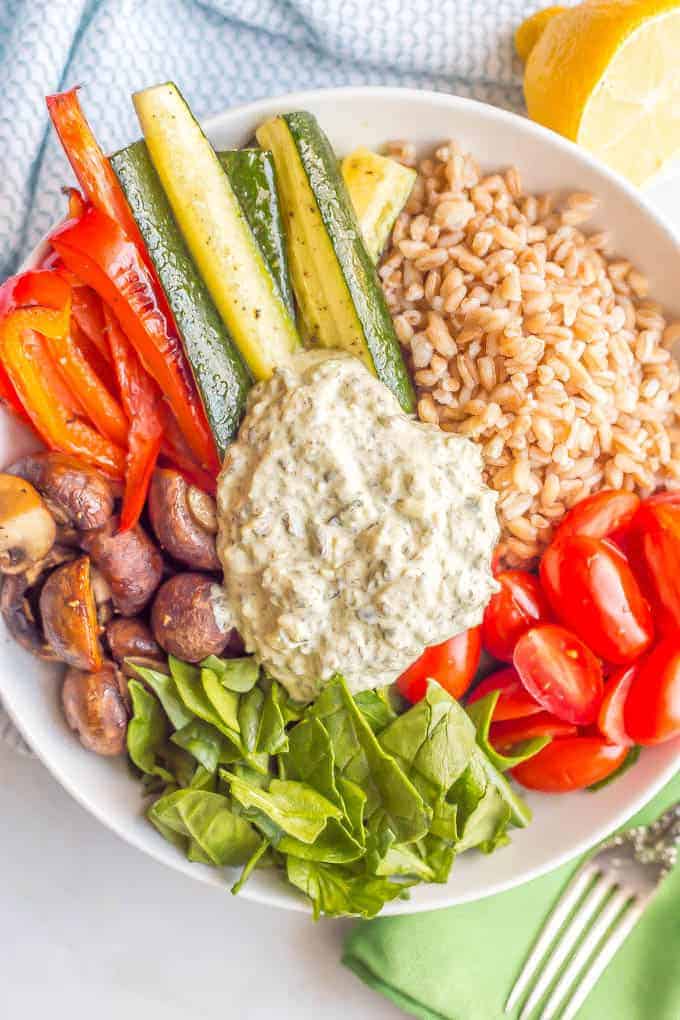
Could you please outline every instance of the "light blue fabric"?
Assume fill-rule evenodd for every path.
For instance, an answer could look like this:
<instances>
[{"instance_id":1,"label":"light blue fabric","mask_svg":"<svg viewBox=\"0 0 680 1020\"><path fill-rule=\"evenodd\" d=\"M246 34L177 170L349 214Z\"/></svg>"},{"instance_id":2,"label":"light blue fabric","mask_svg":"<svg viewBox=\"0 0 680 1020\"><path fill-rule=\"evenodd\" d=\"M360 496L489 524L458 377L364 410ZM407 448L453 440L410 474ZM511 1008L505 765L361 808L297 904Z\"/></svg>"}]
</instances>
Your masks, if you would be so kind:
<instances>
[{"instance_id":1,"label":"light blue fabric","mask_svg":"<svg viewBox=\"0 0 680 1020\"><path fill-rule=\"evenodd\" d=\"M48 132L44 95L81 83L84 87L82 101L99 140L111 152L139 134L129 93L147 85L171 78L177 81L199 118L259 98L301 88L369 83L422 87L468 95L516 110L521 107L520 69L512 53L512 30L524 16L541 5L541 0L203 0L0 0L0 279L11 271L64 209L59 187L72 178L53 132Z\"/></svg>"}]
</instances>

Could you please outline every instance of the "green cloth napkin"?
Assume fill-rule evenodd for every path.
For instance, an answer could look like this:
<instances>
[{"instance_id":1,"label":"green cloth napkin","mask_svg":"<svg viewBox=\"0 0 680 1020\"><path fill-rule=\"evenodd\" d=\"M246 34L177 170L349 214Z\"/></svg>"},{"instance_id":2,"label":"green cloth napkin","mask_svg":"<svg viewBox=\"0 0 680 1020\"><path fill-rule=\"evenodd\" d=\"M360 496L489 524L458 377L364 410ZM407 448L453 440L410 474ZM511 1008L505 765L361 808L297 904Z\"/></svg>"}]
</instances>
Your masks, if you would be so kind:
<instances>
[{"instance_id":1,"label":"green cloth napkin","mask_svg":"<svg viewBox=\"0 0 680 1020\"><path fill-rule=\"evenodd\" d=\"M543 877L505 893L457 907L409 916L385 917L358 924L346 942L343 963L371 987L385 995L408 1014L426 1020L502 1020L503 1005L538 930L579 862L572 862ZM680 867L679 863L590 995L579 1015L579 1020L680 1020ZM628 824L648 823L680 799L680 774Z\"/></svg>"}]
</instances>

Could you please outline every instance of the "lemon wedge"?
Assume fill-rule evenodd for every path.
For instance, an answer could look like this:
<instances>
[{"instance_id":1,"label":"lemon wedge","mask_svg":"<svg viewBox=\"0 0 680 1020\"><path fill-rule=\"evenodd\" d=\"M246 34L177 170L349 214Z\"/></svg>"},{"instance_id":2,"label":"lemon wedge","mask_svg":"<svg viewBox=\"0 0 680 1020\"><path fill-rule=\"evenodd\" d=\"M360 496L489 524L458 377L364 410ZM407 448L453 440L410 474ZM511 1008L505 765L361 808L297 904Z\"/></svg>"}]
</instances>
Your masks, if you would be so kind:
<instances>
[{"instance_id":1,"label":"lemon wedge","mask_svg":"<svg viewBox=\"0 0 680 1020\"><path fill-rule=\"evenodd\" d=\"M516 32L516 44L520 55L526 54L524 90L530 117L575 141L636 184L642 184L680 150L680 0L587 0L576 8L552 8L529 19Z\"/></svg>"}]
</instances>

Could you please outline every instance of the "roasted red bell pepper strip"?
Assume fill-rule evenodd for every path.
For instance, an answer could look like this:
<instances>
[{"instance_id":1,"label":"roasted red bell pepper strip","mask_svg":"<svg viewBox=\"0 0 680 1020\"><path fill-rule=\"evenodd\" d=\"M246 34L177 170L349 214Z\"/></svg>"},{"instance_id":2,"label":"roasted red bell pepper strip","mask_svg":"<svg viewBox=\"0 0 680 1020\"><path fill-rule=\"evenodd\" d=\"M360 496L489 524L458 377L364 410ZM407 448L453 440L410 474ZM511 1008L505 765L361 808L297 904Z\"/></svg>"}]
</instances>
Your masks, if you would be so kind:
<instances>
[{"instance_id":1,"label":"roasted red bell pepper strip","mask_svg":"<svg viewBox=\"0 0 680 1020\"><path fill-rule=\"evenodd\" d=\"M85 210L86 203L82 195L76 188L70 187L66 187L62 190L68 199L68 218L79 218Z\"/></svg>"},{"instance_id":2,"label":"roasted red bell pepper strip","mask_svg":"<svg viewBox=\"0 0 680 1020\"><path fill-rule=\"evenodd\" d=\"M109 162L98 143L81 109L76 88L46 97L48 112L76 177L88 201L112 218L136 246L148 267L152 266L141 235L127 202L119 182Z\"/></svg>"},{"instance_id":3,"label":"roasted red bell pepper strip","mask_svg":"<svg viewBox=\"0 0 680 1020\"><path fill-rule=\"evenodd\" d=\"M84 412L98 431L123 448L127 445L128 421L122 409L84 355L72 333L70 324L65 335L57 338L45 335L47 347L67 386L76 394Z\"/></svg>"},{"instance_id":4,"label":"roasted red bell pepper strip","mask_svg":"<svg viewBox=\"0 0 680 1020\"><path fill-rule=\"evenodd\" d=\"M167 320L157 303L153 280L136 247L111 218L91 205L80 220L63 223L51 234L51 242L69 269L96 291L117 317L125 334L135 348L145 368L158 383L174 414L185 438L200 466L216 473L220 468L215 446L191 372L178 337L168 329Z\"/></svg>"},{"instance_id":5,"label":"roasted red bell pepper strip","mask_svg":"<svg viewBox=\"0 0 680 1020\"><path fill-rule=\"evenodd\" d=\"M109 361L111 357L110 350L105 330L105 324L101 301L97 294L90 287L77 283L73 288L72 295L72 318L88 339L105 359Z\"/></svg>"},{"instance_id":6,"label":"roasted red bell pepper strip","mask_svg":"<svg viewBox=\"0 0 680 1020\"><path fill-rule=\"evenodd\" d=\"M129 420L128 447L125 488L119 531L125 531L134 526L138 520L145 502L151 478L158 456L163 434L162 397L154 381L145 371L134 349L123 332L117 320L107 307L104 311L113 362L117 376L123 403Z\"/></svg>"},{"instance_id":7,"label":"roasted red bell pepper strip","mask_svg":"<svg viewBox=\"0 0 680 1020\"><path fill-rule=\"evenodd\" d=\"M217 472L210 473L205 471L196 464L173 416L167 409L165 417L165 427L160 460L163 466L170 466L179 472L188 483L212 495L216 495L216 480Z\"/></svg>"},{"instance_id":8,"label":"roasted red bell pepper strip","mask_svg":"<svg viewBox=\"0 0 680 1020\"><path fill-rule=\"evenodd\" d=\"M124 476L125 452L77 416L77 404L61 380L44 338L60 340L67 335L70 321L70 287L58 274L47 271L32 271L9 279L0 290L0 360L24 408L35 428L50 448L73 454L115 478Z\"/></svg>"}]
</instances>

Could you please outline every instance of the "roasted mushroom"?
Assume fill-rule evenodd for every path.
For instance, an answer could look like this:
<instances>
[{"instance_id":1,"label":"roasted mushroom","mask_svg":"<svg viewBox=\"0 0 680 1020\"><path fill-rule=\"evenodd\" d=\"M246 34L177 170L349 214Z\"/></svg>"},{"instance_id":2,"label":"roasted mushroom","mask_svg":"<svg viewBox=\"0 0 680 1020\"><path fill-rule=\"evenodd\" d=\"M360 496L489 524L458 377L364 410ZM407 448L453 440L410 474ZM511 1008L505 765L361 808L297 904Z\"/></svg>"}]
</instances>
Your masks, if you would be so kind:
<instances>
[{"instance_id":1,"label":"roasted mushroom","mask_svg":"<svg viewBox=\"0 0 680 1020\"><path fill-rule=\"evenodd\" d=\"M105 661L96 672L86 672L71 667L66 673L62 690L62 703L68 725L77 732L82 746L101 755L113 756L124 752L126 745L126 736L129 714L122 685L123 681L113 663Z\"/></svg>"},{"instance_id":2,"label":"roasted mushroom","mask_svg":"<svg viewBox=\"0 0 680 1020\"><path fill-rule=\"evenodd\" d=\"M89 557L83 556L78 559L60 566L50 574L42 588L39 601L40 615L45 639L58 659L78 669L98 672L102 664L102 654L99 639L99 628L96 603L91 581Z\"/></svg>"},{"instance_id":3,"label":"roasted mushroom","mask_svg":"<svg viewBox=\"0 0 680 1020\"><path fill-rule=\"evenodd\" d=\"M122 667L126 658L164 661L164 655L161 649L154 639L148 626L141 620L136 618L116 617L106 626L106 636L112 658Z\"/></svg>"},{"instance_id":4,"label":"roasted mushroom","mask_svg":"<svg viewBox=\"0 0 680 1020\"><path fill-rule=\"evenodd\" d=\"M0 593L0 611L6 626L13 639L32 654L48 661L56 661L58 657L45 637L36 615L40 585L47 571L65 562L72 560L76 554L71 548L54 545L45 559L21 574L4 576Z\"/></svg>"},{"instance_id":5,"label":"roasted mushroom","mask_svg":"<svg viewBox=\"0 0 680 1020\"><path fill-rule=\"evenodd\" d=\"M24 571L45 558L54 544L57 531L55 521L39 494L30 482L3 472L0 476L0 572L7 574L16 574Z\"/></svg>"},{"instance_id":6,"label":"roasted mushroom","mask_svg":"<svg viewBox=\"0 0 680 1020\"><path fill-rule=\"evenodd\" d=\"M30 481L41 494L58 524L69 525L83 531L102 527L114 512L115 485L101 474L77 458L56 452L45 452L31 455L21 459L5 470L10 474Z\"/></svg>"},{"instance_id":7,"label":"roasted mushroom","mask_svg":"<svg viewBox=\"0 0 680 1020\"><path fill-rule=\"evenodd\" d=\"M160 646L167 652L187 662L197 662L212 654L220 654L226 646L231 636L231 630L224 630L214 611L214 589L218 587L213 578L193 571L176 575L165 582L157 593L151 612L151 624L154 637Z\"/></svg>"},{"instance_id":8,"label":"roasted mushroom","mask_svg":"<svg viewBox=\"0 0 680 1020\"><path fill-rule=\"evenodd\" d=\"M215 543L216 521L214 502L210 496L189 485L178 472L167 469L156 469L151 483L148 501L149 514L154 531L162 547L176 560L194 569L218 571L220 566Z\"/></svg>"},{"instance_id":9,"label":"roasted mushroom","mask_svg":"<svg viewBox=\"0 0 680 1020\"><path fill-rule=\"evenodd\" d=\"M136 616L149 601L159 584L162 576L163 564L161 554L141 526L137 525L125 532L118 533L118 517L113 517L101 528L85 532L81 541L82 547L91 557L93 562L109 584L115 609L124 616Z\"/></svg>"}]
</instances>

